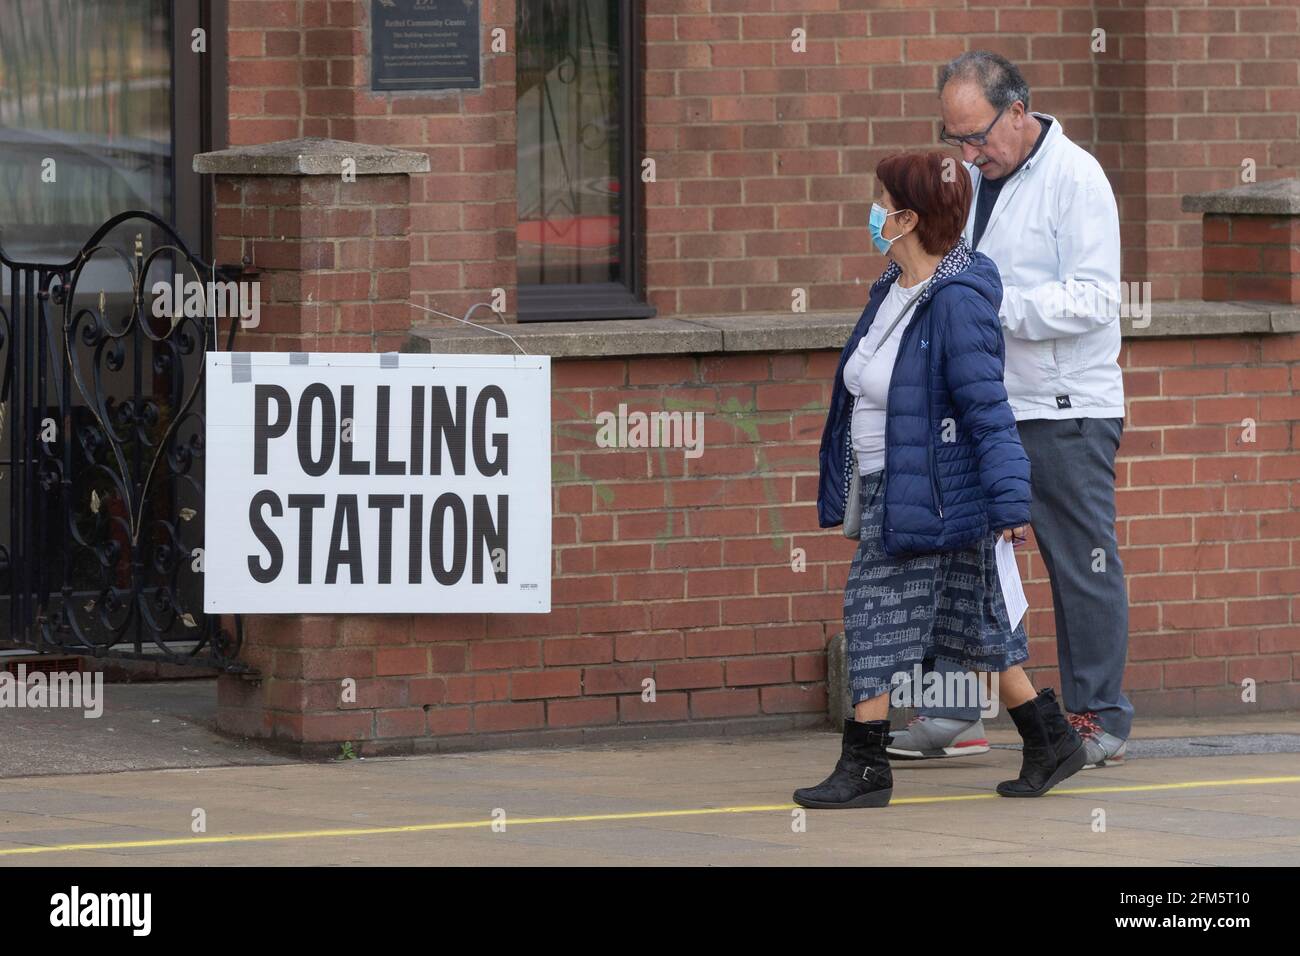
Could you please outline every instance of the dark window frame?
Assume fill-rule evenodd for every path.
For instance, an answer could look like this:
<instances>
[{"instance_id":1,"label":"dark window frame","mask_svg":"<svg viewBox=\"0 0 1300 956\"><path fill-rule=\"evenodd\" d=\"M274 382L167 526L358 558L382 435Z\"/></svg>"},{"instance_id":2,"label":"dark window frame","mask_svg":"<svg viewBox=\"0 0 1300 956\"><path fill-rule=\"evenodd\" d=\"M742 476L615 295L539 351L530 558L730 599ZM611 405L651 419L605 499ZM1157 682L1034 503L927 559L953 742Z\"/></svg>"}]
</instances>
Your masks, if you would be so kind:
<instances>
[{"instance_id":1,"label":"dark window frame","mask_svg":"<svg viewBox=\"0 0 1300 956\"><path fill-rule=\"evenodd\" d=\"M639 158L645 155L643 114L644 88L642 69L645 39L641 0L617 0L619 9L620 89L621 190L619 254L623 269L622 282L607 282L518 285L518 322L651 318L658 311L645 301L646 252L645 247L645 200Z\"/></svg>"},{"instance_id":2,"label":"dark window frame","mask_svg":"<svg viewBox=\"0 0 1300 956\"><path fill-rule=\"evenodd\" d=\"M173 224L192 252L211 262L215 247L215 201L213 177L200 175L192 170L195 154L225 148L228 140L227 80L228 76L226 56L228 20L227 0L201 0L196 4L174 4L172 24L172 196ZM198 26L206 30L207 52L201 55L191 52L192 32Z\"/></svg>"}]
</instances>

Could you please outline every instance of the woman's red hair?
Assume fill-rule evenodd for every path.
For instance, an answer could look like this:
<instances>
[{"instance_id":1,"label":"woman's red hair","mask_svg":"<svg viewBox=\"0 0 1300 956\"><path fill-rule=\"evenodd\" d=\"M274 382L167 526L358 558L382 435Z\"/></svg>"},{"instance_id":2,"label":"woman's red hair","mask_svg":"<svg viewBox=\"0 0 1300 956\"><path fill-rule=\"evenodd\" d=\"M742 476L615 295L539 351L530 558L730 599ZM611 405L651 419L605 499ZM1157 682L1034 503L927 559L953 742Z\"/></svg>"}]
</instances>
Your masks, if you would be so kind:
<instances>
[{"instance_id":1,"label":"woman's red hair","mask_svg":"<svg viewBox=\"0 0 1300 956\"><path fill-rule=\"evenodd\" d=\"M931 255L944 254L958 242L966 223L972 196L970 177L966 169L949 154L937 151L892 154L880 161L876 168L877 181L888 191L896 210L910 209L916 213L918 221L915 231L924 250Z\"/></svg>"}]
</instances>

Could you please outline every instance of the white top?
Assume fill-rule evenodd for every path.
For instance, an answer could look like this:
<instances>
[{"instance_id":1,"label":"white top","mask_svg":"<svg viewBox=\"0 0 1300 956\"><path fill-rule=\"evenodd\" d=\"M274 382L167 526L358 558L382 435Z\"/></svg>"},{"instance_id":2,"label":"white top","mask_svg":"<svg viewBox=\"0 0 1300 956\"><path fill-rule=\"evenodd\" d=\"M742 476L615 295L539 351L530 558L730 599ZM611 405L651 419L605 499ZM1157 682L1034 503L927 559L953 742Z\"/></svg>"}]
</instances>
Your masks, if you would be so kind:
<instances>
[{"instance_id":1,"label":"white top","mask_svg":"<svg viewBox=\"0 0 1300 956\"><path fill-rule=\"evenodd\" d=\"M865 475L882 470L884 466L886 406L888 389L902 336L915 314L915 309L894 327L888 339L872 358L872 353L884 333L925 280L912 287L903 287L901 277L895 280L880 306L872 325L846 363L843 374L845 386L856 399L851 421L852 444L857 458L859 474Z\"/></svg>"},{"instance_id":2,"label":"white top","mask_svg":"<svg viewBox=\"0 0 1300 956\"><path fill-rule=\"evenodd\" d=\"M999 314L1005 333L1005 383L1016 420L1125 416L1124 389L1118 358L1121 345L1121 309L1133 310L1120 279L1120 235L1117 205L1108 178L1095 158L1066 137L1057 118L1035 114L1053 120L1041 148L1002 187L977 250L993 259L1004 287ZM976 202L972 202L965 234L968 242L972 236ZM979 171L968 164L977 195L981 178Z\"/></svg>"}]
</instances>

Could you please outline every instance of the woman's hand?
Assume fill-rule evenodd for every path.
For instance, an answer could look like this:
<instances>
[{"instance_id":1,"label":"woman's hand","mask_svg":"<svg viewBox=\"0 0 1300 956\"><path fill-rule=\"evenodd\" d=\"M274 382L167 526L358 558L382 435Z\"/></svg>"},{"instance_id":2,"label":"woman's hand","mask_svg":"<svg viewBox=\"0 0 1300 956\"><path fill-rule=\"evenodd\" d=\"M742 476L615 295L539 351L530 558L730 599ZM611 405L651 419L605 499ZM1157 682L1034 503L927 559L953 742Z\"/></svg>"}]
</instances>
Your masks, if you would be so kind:
<instances>
[{"instance_id":1,"label":"woman's hand","mask_svg":"<svg viewBox=\"0 0 1300 956\"><path fill-rule=\"evenodd\" d=\"M1002 539L1010 541L1014 544L1019 543L1023 543L1026 539L1028 526L1018 526L1020 527L1002 530Z\"/></svg>"}]
</instances>

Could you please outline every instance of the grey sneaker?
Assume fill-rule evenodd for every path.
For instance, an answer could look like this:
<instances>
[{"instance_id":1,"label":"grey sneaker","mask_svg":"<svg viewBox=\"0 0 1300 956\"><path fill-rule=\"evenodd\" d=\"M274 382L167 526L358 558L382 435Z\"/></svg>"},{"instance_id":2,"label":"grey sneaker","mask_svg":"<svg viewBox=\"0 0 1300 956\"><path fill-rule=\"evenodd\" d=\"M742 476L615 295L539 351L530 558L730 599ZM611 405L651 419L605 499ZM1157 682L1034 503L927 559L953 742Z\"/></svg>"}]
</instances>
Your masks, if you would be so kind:
<instances>
[{"instance_id":1,"label":"grey sneaker","mask_svg":"<svg viewBox=\"0 0 1300 956\"><path fill-rule=\"evenodd\" d=\"M893 732L886 750L891 757L903 759L921 759L969 756L987 753L990 749L981 720L969 721L950 718L918 716L913 718L905 729Z\"/></svg>"},{"instance_id":2,"label":"grey sneaker","mask_svg":"<svg viewBox=\"0 0 1300 956\"><path fill-rule=\"evenodd\" d=\"M1125 761L1126 755L1127 741L1105 731L1098 721L1095 713L1087 712L1080 714L1069 713L1068 720L1083 740L1086 754L1085 769L1122 765Z\"/></svg>"}]
</instances>

